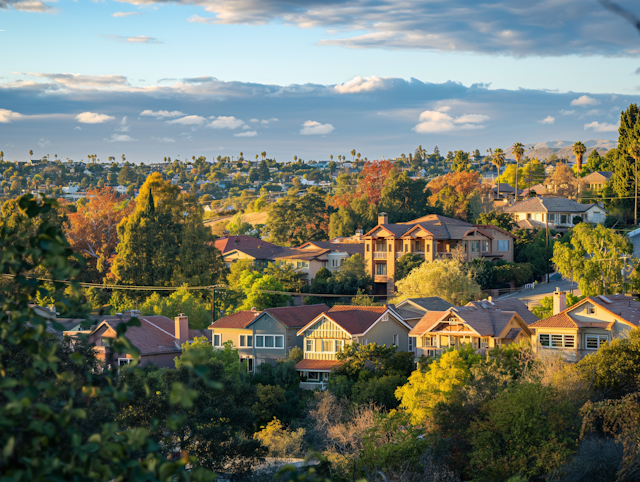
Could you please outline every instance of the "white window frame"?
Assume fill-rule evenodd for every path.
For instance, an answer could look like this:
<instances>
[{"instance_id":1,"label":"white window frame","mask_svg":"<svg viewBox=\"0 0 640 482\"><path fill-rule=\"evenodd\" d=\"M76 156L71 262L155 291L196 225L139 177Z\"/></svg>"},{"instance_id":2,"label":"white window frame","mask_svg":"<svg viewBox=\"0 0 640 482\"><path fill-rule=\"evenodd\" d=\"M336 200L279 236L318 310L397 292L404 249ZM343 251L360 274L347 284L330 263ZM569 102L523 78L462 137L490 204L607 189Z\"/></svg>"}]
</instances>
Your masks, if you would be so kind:
<instances>
[{"instance_id":1,"label":"white window frame","mask_svg":"<svg viewBox=\"0 0 640 482\"><path fill-rule=\"evenodd\" d=\"M576 349L576 335L574 334L543 333L538 333L538 343L542 348L549 349ZM547 343L549 344L545 345L542 342L542 337L546 337Z\"/></svg>"},{"instance_id":2,"label":"white window frame","mask_svg":"<svg viewBox=\"0 0 640 482\"><path fill-rule=\"evenodd\" d=\"M399 337L398 334L393 334L393 341L392 346L398 346L398 341Z\"/></svg>"},{"instance_id":3,"label":"white window frame","mask_svg":"<svg viewBox=\"0 0 640 482\"><path fill-rule=\"evenodd\" d=\"M315 339L306 339L305 342L305 352L314 353L315 353ZM311 345L311 349L309 349L309 345Z\"/></svg>"},{"instance_id":4,"label":"white window frame","mask_svg":"<svg viewBox=\"0 0 640 482\"><path fill-rule=\"evenodd\" d=\"M118 367L123 366L125 366L130 364L135 360L132 358L118 358L117 363L118 363Z\"/></svg>"},{"instance_id":5,"label":"white window frame","mask_svg":"<svg viewBox=\"0 0 640 482\"><path fill-rule=\"evenodd\" d=\"M589 350L593 350L597 351L600 347L603 344L609 341L609 337L608 335L596 334L585 334L585 338L584 349ZM590 348L588 345L588 339L591 338L595 338L597 341L597 348Z\"/></svg>"},{"instance_id":6,"label":"white window frame","mask_svg":"<svg viewBox=\"0 0 640 482\"><path fill-rule=\"evenodd\" d=\"M508 252L510 248L509 247L509 240L497 240L497 245L496 243L497 251L498 252ZM501 248L505 246L506 246L506 250Z\"/></svg>"},{"instance_id":7,"label":"white window frame","mask_svg":"<svg viewBox=\"0 0 640 482\"><path fill-rule=\"evenodd\" d=\"M218 347L222 346L221 341L221 334L213 334L212 343L214 347Z\"/></svg>"},{"instance_id":8,"label":"white window frame","mask_svg":"<svg viewBox=\"0 0 640 482\"><path fill-rule=\"evenodd\" d=\"M334 353L338 353L339 351L344 349L344 340L334 340L335 344L334 342L335 349Z\"/></svg>"},{"instance_id":9,"label":"white window frame","mask_svg":"<svg viewBox=\"0 0 640 482\"><path fill-rule=\"evenodd\" d=\"M480 342L482 350L483 349L488 349L489 347L489 338L484 337L482 339L481 337L481 342Z\"/></svg>"},{"instance_id":10,"label":"white window frame","mask_svg":"<svg viewBox=\"0 0 640 482\"><path fill-rule=\"evenodd\" d=\"M408 339L408 351L411 352L415 351L416 343L416 337L409 336Z\"/></svg>"},{"instance_id":11,"label":"white window frame","mask_svg":"<svg viewBox=\"0 0 640 482\"><path fill-rule=\"evenodd\" d=\"M284 349L284 335L266 334L262 334L260 335L255 335L255 347L263 349ZM273 337L273 346L266 346L266 341L268 337ZM277 346L276 338L282 339L281 346ZM258 346L258 342L259 338L262 342L262 346Z\"/></svg>"}]
</instances>

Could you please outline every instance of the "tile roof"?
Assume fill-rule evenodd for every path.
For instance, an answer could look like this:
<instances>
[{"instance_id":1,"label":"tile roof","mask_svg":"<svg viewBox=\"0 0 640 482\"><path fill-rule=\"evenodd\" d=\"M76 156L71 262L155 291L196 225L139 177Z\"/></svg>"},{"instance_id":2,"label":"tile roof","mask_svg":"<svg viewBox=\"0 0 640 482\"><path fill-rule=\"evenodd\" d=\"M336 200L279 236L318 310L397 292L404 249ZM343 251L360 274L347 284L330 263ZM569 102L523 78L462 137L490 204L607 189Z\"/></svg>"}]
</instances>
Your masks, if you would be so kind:
<instances>
[{"instance_id":1,"label":"tile roof","mask_svg":"<svg viewBox=\"0 0 640 482\"><path fill-rule=\"evenodd\" d=\"M564 311L557 314L547 318L538 321L530 325L531 328L539 328L543 327L552 328L578 328L576 322Z\"/></svg>"},{"instance_id":2,"label":"tile roof","mask_svg":"<svg viewBox=\"0 0 640 482\"><path fill-rule=\"evenodd\" d=\"M284 325L290 328L299 328L304 326L310 322L319 315L324 312L329 311L329 307L325 304L313 304L315 305L292 306L288 307L270 308L264 310L264 312L269 314Z\"/></svg>"},{"instance_id":3,"label":"tile roof","mask_svg":"<svg viewBox=\"0 0 640 482\"><path fill-rule=\"evenodd\" d=\"M554 213L558 212L569 213L580 213L585 211L598 204L580 204L573 200L559 197L536 197L521 201L505 208L503 212L514 213L542 213L549 212Z\"/></svg>"},{"instance_id":4,"label":"tile roof","mask_svg":"<svg viewBox=\"0 0 640 482\"><path fill-rule=\"evenodd\" d=\"M265 247L277 247L277 246L267 242L251 236L229 236L227 237L219 238L214 243L215 247L223 254L236 249L243 251L246 249L256 249L260 246Z\"/></svg>"},{"instance_id":5,"label":"tile roof","mask_svg":"<svg viewBox=\"0 0 640 482\"><path fill-rule=\"evenodd\" d=\"M335 360L323 360L303 359L295 365L296 370L310 370L329 371L335 367L339 366L342 362Z\"/></svg>"},{"instance_id":6,"label":"tile roof","mask_svg":"<svg viewBox=\"0 0 640 482\"><path fill-rule=\"evenodd\" d=\"M245 328L262 312L256 311L244 310L246 311L239 311L230 315L228 315L217 320L209 326L209 329L222 328L235 328L240 329Z\"/></svg>"},{"instance_id":7,"label":"tile roof","mask_svg":"<svg viewBox=\"0 0 640 482\"><path fill-rule=\"evenodd\" d=\"M410 332L409 335L418 337L423 335L428 330L447 312L445 311L430 311L425 313L421 319L416 325Z\"/></svg>"}]
</instances>

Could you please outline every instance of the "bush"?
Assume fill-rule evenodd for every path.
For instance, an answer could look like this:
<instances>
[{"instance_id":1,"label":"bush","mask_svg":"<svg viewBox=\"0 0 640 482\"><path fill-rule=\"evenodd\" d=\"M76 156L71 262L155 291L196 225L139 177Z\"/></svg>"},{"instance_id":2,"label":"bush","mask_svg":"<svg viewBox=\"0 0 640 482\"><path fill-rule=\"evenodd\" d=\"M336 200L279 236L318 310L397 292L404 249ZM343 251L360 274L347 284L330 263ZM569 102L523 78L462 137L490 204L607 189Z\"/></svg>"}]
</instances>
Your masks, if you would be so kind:
<instances>
[{"instance_id":1,"label":"bush","mask_svg":"<svg viewBox=\"0 0 640 482\"><path fill-rule=\"evenodd\" d=\"M268 449L268 456L281 458L290 457L297 457L304 453L304 441L305 429L301 428L294 431L288 429L284 429L283 425L276 417L270 422L260 431L254 434L254 438L260 441L264 447Z\"/></svg>"}]
</instances>

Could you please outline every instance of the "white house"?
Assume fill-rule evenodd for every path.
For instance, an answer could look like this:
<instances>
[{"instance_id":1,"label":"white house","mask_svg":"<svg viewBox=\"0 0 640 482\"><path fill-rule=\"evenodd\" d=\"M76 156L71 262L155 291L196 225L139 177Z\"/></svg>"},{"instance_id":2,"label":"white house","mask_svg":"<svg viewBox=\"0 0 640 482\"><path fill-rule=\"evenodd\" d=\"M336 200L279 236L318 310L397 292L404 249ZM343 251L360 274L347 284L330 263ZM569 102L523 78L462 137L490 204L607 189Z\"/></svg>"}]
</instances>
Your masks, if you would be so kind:
<instances>
[{"instance_id":1,"label":"white house","mask_svg":"<svg viewBox=\"0 0 640 482\"><path fill-rule=\"evenodd\" d=\"M550 229L559 230L566 230L574 226L574 217L580 217L583 222L588 222L597 224L604 223L608 211L598 204L582 204L570 199L555 197L537 197L521 201L505 208L504 211L512 214L517 224L521 227L529 229L545 228L548 223Z\"/></svg>"},{"instance_id":2,"label":"white house","mask_svg":"<svg viewBox=\"0 0 640 482\"><path fill-rule=\"evenodd\" d=\"M117 193L122 194L120 195L126 194L127 188L127 187L120 185L119 185L114 188L114 189Z\"/></svg>"}]
</instances>

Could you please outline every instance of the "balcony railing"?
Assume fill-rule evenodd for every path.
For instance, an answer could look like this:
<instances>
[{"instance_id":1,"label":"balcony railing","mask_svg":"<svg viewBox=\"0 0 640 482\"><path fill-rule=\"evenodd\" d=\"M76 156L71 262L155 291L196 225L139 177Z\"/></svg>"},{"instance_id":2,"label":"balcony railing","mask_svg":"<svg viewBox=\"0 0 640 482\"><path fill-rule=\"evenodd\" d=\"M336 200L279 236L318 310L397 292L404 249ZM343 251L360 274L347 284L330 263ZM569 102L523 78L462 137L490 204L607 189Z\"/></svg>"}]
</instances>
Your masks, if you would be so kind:
<instances>
[{"instance_id":1,"label":"balcony railing","mask_svg":"<svg viewBox=\"0 0 640 482\"><path fill-rule=\"evenodd\" d=\"M325 390L327 386L327 385L326 381L311 382L307 381L308 382L300 382L300 384L299 388L302 390L317 390L315 389Z\"/></svg>"},{"instance_id":2,"label":"balcony railing","mask_svg":"<svg viewBox=\"0 0 640 482\"><path fill-rule=\"evenodd\" d=\"M373 255L374 259L387 259L387 252L383 252L377 251L378 252L373 252Z\"/></svg>"}]
</instances>

